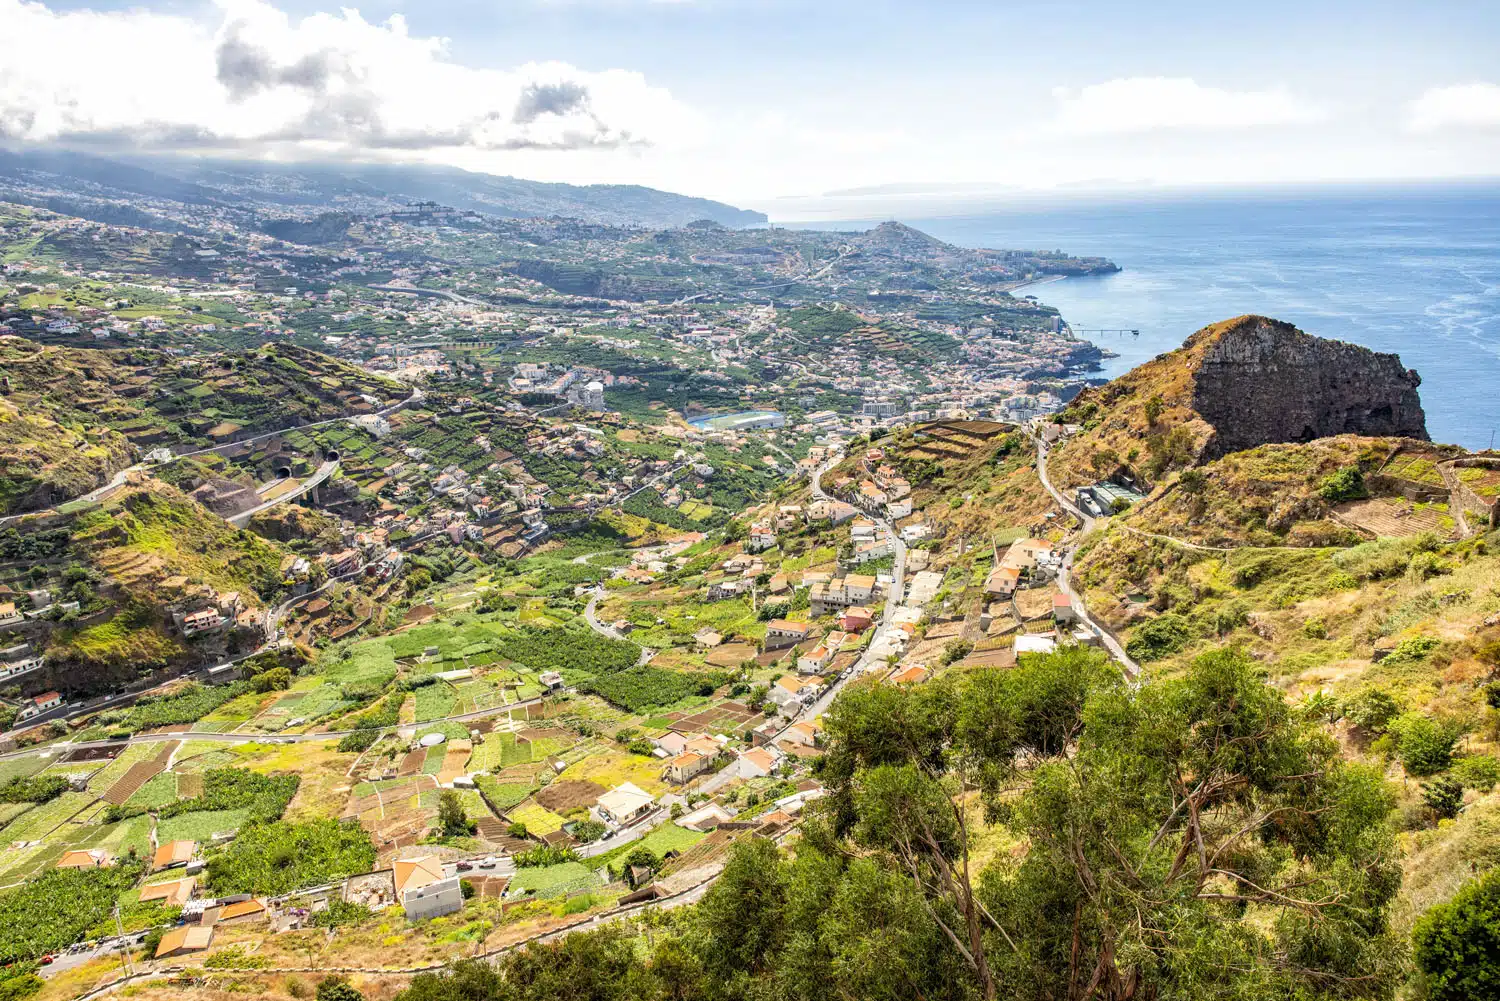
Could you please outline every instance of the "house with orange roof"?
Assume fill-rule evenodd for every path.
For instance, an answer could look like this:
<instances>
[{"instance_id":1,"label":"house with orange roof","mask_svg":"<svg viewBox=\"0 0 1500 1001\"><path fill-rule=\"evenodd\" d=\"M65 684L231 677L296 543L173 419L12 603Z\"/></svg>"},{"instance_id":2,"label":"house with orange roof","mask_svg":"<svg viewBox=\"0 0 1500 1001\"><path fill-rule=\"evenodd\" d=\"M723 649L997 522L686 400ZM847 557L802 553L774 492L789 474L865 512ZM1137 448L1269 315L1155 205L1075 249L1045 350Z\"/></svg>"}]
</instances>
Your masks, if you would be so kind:
<instances>
[{"instance_id":1,"label":"house with orange roof","mask_svg":"<svg viewBox=\"0 0 1500 1001\"><path fill-rule=\"evenodd\" d=\"M740 777L748 779L768 776L774 771L779 762L779 758L773 751L766 747L760 747L745 751L739 752L737 768Z\"/></svg>"},{"instance_id":2,"label":"house with orange roof","mask_svg":"<svg viewBox=\"0 0 1500 1001\"><path fill-rule=\"evenodd\" d=\"M182 907L191 899L196 886L196 877L186 877L186 878L147 885L141 889L139 899L142 903L160 899L165 906Z\"/></svg>"},{"instance_id":3,"label":"house with orange roof","mask_svg":"<svg viewBox=\"0 0 1500 1001\"><path fill-rule=\"evenodd\" d=\"M695 751L685 751L669 761L664 773L666 781L679 785L687 783L710 768L713 759L708 755Z\"/></svg>"},{"instance_id":4,"label":"house with orange roof","mask_svg":"<svg viewBox=\"0 0 1500 1001\"><path fill-rule=\"evenodd\" d=\"M189 840L176 840L161 844L153 856L153 870L160 870L186 864L191 860L197 849L197 842Z\"/></svg>"},{"instance_id":5,"label":"house with orange roof","mask_svg":"<svg viewBox=\"0 0 1500 1001\"><path fill-rule=\"evenodd\" d=\"M111 865L114 857L101 849L91 849L89 850L70 850L64 853L56 864L56 868L62 869L69 868L96 868Z\"/></svg>"},{"instance_id":6,"label":"house with orange roof","mask_svg":"<svg viewBox=\"0 0 1500 1001\"><path fill-rule=\"evenodd\" d=\"M193 925L183 925L172 929L163 934L154 957L160 959L204 950L210 947L214 936L213 926Z\"/></svg>"},{"instance_id":7,"label":"house with orange roof","mask_svg":"<svg viewBox=\"0 0 1500 1001\"><path fill-rule=\"evenodd\" d=\"M921 683L926 678L928 673L926 668L919 665L914 665L899 671L889 679L891 683L898 685L908 685Z\"/></svg>"}]
</instances>

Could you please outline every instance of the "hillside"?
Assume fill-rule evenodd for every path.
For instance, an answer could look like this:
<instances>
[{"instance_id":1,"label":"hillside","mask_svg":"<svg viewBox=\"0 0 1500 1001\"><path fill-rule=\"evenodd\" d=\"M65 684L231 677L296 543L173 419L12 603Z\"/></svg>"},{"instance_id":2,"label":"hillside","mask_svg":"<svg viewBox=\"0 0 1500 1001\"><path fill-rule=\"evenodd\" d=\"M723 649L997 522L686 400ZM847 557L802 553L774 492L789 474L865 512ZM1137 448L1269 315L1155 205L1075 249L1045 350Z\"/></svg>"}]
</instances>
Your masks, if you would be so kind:
<instances>
[{"instance_id":1,"label":"hillside","mask_svg":"<svg viewBox=\"0 0 1500 1001\"><path fill-rule=\"evenodd\" d=\"M1123 471L1150 485L1167 473L1220 456L1266 444L1309 441L1341 434L1427 438L1416 373L1402 368L1396 356L1311 336L1284 322L1258 316L1242 316L1199 329L1179 349L1163 354L1104 386L1083 391L1061 415L1063 422L1080 424L1083 431L1055 450L1048 467L1059 488L1078 486Z\"/></svg>"},{"instance_id":2,"label":"hillside","mask_svg":"<svg viewBox=\"0 0 1500 1001\"><path fill-rule=\"evenodd\" d=\"M405 398L409 391L396 382L364 371L348 363L294 345L271 345L260 349L180 359L151 349L106 350L41 346L16 336L0 338L0 371L5 377L3 399L27 415L42 415L64 424L114 429L137 446L201 447L291 426L371 411Z\"/></svg>"},{"instance_id":3,"label":"hillside","mask_svg":"<svg viewBox=\"0 0 1500 1001\"><path fill-rule=\"evenodd\" d=\"M766 224L766 215L709 200L633 185L579 185L539 182L472 172L450 167L390 164L288 164L163 156L143 156L113 159L59 150L0 153L0 190L10 198L93 219L161 229L192 231L194 227L175 225L164 207L217 209L272 218L332 211L385 212L404 209L410 202L435 201L462 210L505 218L564 217L601 224L668 228L706 219L734 228ZM119 203L149 201L153 208L123 215Z\"/></svg>"},{"instance_id":4,"label":"hillside","mask_svg":"<svg viewBox=\"0 0 1500 1001\"><path fill-rule=\"evenodd\" d=\"M36 528L33 540L49 540L54 554L45 574L27 576L27 587L42 586L80 602L76 615L65 615L52 626L43 618L27 629L32 643L45 651L47 666L42 674L27 680L28 689L51 686L70 691L98 691L159 669L194 664L239 644L252 649L260 637L258 616L265 607L285 596L280 566L290 550L251 532L235 529L176 488L134 473L134 479L103 502L54 527ZM172 613L195 609L231 593L238 595L238 610L245 618L221 637L187 640L172 624Z\"/></svg>"},{"instance_id":5,"label":"hillside","mask_svg":"<svg viewBox=\"0 0 1500 1001\"><path fill-rule=\"evenodd\" d=\"M124 435L103 427L67 427L39 414L27 414L6 400L0 400L0 487L0 515L45 508L79 496L107 483L113 474L131 463L131 449Z\"/></svg>"}]
</instances>

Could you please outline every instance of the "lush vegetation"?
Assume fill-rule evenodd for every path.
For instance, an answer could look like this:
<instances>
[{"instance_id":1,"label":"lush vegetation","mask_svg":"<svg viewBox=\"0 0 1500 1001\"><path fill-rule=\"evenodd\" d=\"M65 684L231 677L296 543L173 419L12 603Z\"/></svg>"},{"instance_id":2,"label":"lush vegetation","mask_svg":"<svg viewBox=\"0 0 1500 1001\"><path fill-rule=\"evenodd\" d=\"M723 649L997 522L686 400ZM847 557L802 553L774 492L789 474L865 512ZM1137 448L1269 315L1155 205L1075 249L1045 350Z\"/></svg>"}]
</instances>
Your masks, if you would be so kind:
<instances>
[{"instance_id":1,"label":"lush vegetation","mask_svg":"<svg viewBox=\"0 0 1500 1001\"><path fill-rule=\"evenodd\" d=\"M68 788L68 781L60 775L42 775L34 777L13 777L0 785L0 803L45 803L57 797Z\"/></svg>"},{"instance_id":2,"label":"lush vegetation","mask_svg":"<svg viewBox=\"0 0 1500 1001\"><path fill-rule=\"evenodd\" d=\"M110 913L119 894L134 884L144 870L144 861L130 860L110 867L77 869L53 869L0 897L0 962L5 964L34 959L79 941Z\"/></svg>"},{"instance_id":3,"label":"lush vegetation","mask_svg":"<svg viewBox=\"0 0 1500 1001\"><path fill-rule=\"evenodd\" d=\"M632 712L641 712L666 707L686 698L710 695L729 680L729 675L719 672L696 673L661 669L647 665L607 674L581 678L576 683L578 690L593 693Z\"/></svg>"},{"instance_id":4,"label":"lush vegetation","mask_svg":"<svg viewBox=\"0 0 1500 1001\"><path fill-rule=\"evenodd\" d=\"M491 972L462 964L450 974L417 977L401 1001L572 997L577 983L598 998L1015 998L1388 998L1400 977L1400 944L1389 928L1389 908L1401 878L1389 818L1394 798L1378 771L1346 763L1320 726L1297 714L1241 653L1227 649L1202 655L1181 678L1130 688L1098 652L1073 649L1024 660L1014 671L949 672L911 690L865 685L848 690L826 717L832 743L820 771L830 795L810 812L796 853L788 856L766 839L746 839L698 906L648 940L610 929L510 954ZM1026 852L992 851L995 837L1026 842Z\"/></svg>"},{"instance_id":5,"label":"lush vegetation","mask_svg":"<svg viewBox=\"0 0 1500 1001\"><path fill-rule=\"evenodd\" d=\"M279 819L299 788L300 777L292 773L280 773L268 776L242 768L227 767L210 769L203 776L203 791L201 795L152 807L127 803L126 808L111 808L106 817L111 821L145 812L149 809L163 819L194 812L246 810L249 821L270 821Z\"/></svg>"},{"instance_id":6,"label":"lush vegetation","mask_svg":"<svg viewBox=\"0 0 1500 1001\"><path fill-rule=\"evenodd\" d=\"M1422 976L1423 995L1431 1001L1462 1001L1500 996L1500 873L1492 872L1485 877L1472 881L1449 901L1434 908L1419 922L1413 934L1415 962Z\"/></svg>"},{"instance_id":7,"label":"lush vegetation","mask_svg":"<svg viewBox=\"0 0 1500 1001\"><path fill-rule=\"evenodd\" d=\"M377 855L367 832L355 822L320 819L299 823L280 821L248 825L229 845L208 857L207 882L216 894L247 893L275 895L321 884L372 869Z\"/></svg>"},{"instance_id":8,"label":"lush vegetation","mask_svg":"<svg viewBox=\"0 0 1500 1001\"><path fill-rule=\"evenodd\" d=\"M118 715L107 714L99 720L115 730L134 732L155 727L194 722L226 703L252 690L252 684L247 681L238 681L226 686L209 686L190 684L174 693L157 696L144 696L129 709Z\"/></svg>"}]
</instances>

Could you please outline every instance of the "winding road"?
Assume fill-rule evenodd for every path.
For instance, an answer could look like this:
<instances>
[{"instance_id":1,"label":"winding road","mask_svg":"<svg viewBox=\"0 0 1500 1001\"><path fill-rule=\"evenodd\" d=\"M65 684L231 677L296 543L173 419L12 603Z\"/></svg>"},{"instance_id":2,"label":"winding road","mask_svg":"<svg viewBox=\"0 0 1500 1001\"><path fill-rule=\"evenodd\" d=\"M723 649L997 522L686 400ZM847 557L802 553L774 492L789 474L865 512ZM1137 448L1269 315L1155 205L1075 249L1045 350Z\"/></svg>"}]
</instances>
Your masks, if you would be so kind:
<instances>
[{"instance_id":1,"label":"winding road","mask_svg":"<svg viewBox=\"0 0 1500 1001\"><path fill-rule=\"evenodd\" d=\"M1057 581L1060 590L1067 595L1080 622L1097 635L1114 658L1121 664L1127 678L1133 681L1140 677L1140 666L1129 655L1113 633L1099 624L1089 615L1083 596L1073 588L1071 581L1072 562L1077 548L1076 544L1069 546L1059 570ZM1053 485L1047 473L1046 462L1048 451L1046 444L1038 436L1037 443L1037 469L1039 480L1047 491L1060 506L1079 520L1082 525L1080 536L1089 534L1098 522L1082 510Z\"/></svg>"}]
</instances>

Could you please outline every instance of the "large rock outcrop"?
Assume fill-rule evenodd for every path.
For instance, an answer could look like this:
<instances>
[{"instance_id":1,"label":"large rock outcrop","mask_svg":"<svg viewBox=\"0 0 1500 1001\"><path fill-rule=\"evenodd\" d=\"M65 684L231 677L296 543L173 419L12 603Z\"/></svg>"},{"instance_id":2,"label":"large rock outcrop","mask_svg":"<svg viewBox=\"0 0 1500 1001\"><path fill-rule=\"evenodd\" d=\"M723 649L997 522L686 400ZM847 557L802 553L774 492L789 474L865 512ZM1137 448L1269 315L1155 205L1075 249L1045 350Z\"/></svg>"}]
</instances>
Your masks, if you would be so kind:
<instances>
[{"instance_id":1,"label":"large rock outcrop","mask_svg":"<svg viewBox=\"0 0 1500 1001\"><path fill-rule=\"evenodd\" d=\"M1202 348L1193 377L1192 408L1214 429L1206 454L1221 455L1269 443L1305 441L1342 434L1428 439L1425 418L1417 390L1421 379L1414 370L1403 368L1398 355L1376 352L1348 343L1310 336L1288 323L1258 316L1246 316L1200 331L1183 346L1188 352Z\"/></svg>"}]
</instances>

